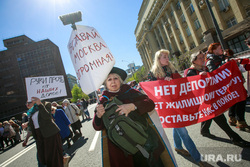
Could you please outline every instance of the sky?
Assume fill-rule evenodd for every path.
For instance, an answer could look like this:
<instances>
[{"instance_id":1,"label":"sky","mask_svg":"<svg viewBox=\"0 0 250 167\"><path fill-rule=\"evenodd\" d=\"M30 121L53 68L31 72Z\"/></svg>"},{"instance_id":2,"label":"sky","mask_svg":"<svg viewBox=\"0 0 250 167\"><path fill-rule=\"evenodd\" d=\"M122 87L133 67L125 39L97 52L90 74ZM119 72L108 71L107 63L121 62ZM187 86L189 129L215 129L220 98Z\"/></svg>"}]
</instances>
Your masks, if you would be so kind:
<instances>
[{"instance_id":1,"label":"sky","mask_svg":"<svg viewBox=\"0 0 250 167\"><path fill-rule=\"evenodd\" d=\"M123 69L127 69L127 65L134 62L137 65L142 65L142 61L136 46L136 39L134 33L138 20L138 14L143 0L0 0L0 51L6 50L3 44L3 40L21 35L25 35L37 42L45 39L49 39L59 47L66 74L70 73L76 77L76 74L67 47L72 29L70 25L64 26L58 16L79 11L82 11L82 21L75 24L89 26L95 28L101 36L108 46L116 60L115 66Z\"/></svg>"}]
</instances>

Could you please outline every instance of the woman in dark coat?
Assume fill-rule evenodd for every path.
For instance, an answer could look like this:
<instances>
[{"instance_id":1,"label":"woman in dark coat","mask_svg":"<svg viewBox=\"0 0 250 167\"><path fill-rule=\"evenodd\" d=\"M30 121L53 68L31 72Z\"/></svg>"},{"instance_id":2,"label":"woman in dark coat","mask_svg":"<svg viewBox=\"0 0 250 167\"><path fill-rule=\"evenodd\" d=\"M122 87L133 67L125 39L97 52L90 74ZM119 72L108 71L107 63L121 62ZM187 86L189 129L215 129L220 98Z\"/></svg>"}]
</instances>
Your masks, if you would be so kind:
<instances>
[{"instance_id":1,"label":"woman in dark coat","mask_svg":"<svg viewBox=\"0 0 250 167\"><path fill-rule=\"evenodd\" d=\"M59 132L60 130L56 124L53 120L51 113L51 103L49 102L45 102L45 105L41 103L40 99L35 97L32 97L32 102L34 106L28 111L29 119L29 125L31 129L33 136L36 141L37 150L39 162L48 167L63 167L63 152L61 138Z\"/></svg>"},{"instance_id":2,"label":"woman in dark coat","mask_svg":"<svg viewBox=\"0 0 250 167\"><path fill-rule=\"evenodd\" d=\"M249 142L244 141L238 134L233 131L227 123L226 118L224 114L222 114L214 118L201 123L201 134L205 137L213 138L217 137L211 134L209 128L211 124L212 120L214 120L217 124L230 138L233 144L243 147L250 147ZM210 72L218 68L225 63L225 56L223 55L223 51L220 44L218 43L214 43L209 46L208 51L207 59L208 59L206 64L207 66L208 71ZM203 74L201 73L200 72L205 71L203 63L205 62L205 55L201 52L190 55L192 56L191 57L191 62L194 68L189 69L186 76L190 76L197 75L197 72L199 69L199 74ZM202 73L206 74L205 72Z\"/></svg>"},{"instance_id":3,"label":"woman in dark coat","mask_svg":"<svg viewBox=\"0 0 250 167\"><path fill-rule=\"evenodd\" d=\"M155 106L154 102L145 95L142 94L138 91L125 84L122 84L125 79L127 75L125 71L121 69L114 67L111 71L106 80L105 85L107 89L102 93L102 97L100 99L100 104L97 105L96 110L93 121L93 126L95 130L106 130L103 122L102 117L104 115L105 111L103 104L104 102L109 100L116 96L128 94L127 98L122 100L123 104L118 106L117 112L121 115L125 114L125 116L128 116L130 112L136 112L140 115L142 115L153 110ZM122 167L145 166L149 166L146 159L140 154L140 152L136 153L136 155L128 155L121 149L114 144L108 139L108 151L109 157L113 157L108 160L108 164L112 167L116 167L117 166ZM164 146L160 143L157 148L153 153L153 158L154 156L156 162L155 166L163 166L163 165L160 159L160 153L164 150ZM139 96L134 98L130 99L131 95L139 94Z\"/></svg>"}]
</instances>

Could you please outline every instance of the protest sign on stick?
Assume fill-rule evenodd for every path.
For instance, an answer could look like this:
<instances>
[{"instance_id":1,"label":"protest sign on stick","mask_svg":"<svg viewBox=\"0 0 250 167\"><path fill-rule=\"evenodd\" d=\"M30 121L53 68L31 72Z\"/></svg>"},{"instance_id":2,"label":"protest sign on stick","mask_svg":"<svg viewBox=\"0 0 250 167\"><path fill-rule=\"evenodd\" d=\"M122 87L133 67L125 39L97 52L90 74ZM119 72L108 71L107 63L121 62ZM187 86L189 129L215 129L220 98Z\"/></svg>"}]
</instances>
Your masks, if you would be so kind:
<instances>
[{"instance_id":1,"label":"protest sign on stick","mask_svg":"<svg viewBox=\"0 0 250 167\"><path fill-rule=\"evenodd\" d=\"M76 30L72 30L71 36L68 44L68 48L71 58L73 64L76 72L77 77L81 86L83 92L88 94L98 89L103 83L115 63L115 60L112 54L107 45L95 28L87 26L76 25Z\"/></svg>"},{"instance_id":2,"label":"protest sign on stick","mask_svg":"<svg viewBox=\"0 0 250 167\"><path fill-rule=\"evenodd\" d=\"M140 85L149 97L154 101L156 105L156 109L159 115L163 127L176 128L187 126L197 123L205 121L213 118L225 112L228 108L232 106L236 103L242 101L246 99L246 91L243 85L243 81L241 73L235 61L232 60L212 72L211 72L206 75L199 75L167 81L162 80L147 82L141 82Z\"/></svg>"},{"instance_id":3,"label":"protest sign on stick","mask_svg":"<svg viewBox=\"0 0 250 167\"><path fill-rule=\"evenodd\" d=\"M65 81L63 75L59 75L55 76L49 76L31 77L27 77L25 78L26 88L28 100L30 102L32 97L36 97L42 100L45 99L49 99L58 97L67 96L65 84Z\"/></svg>"}]
</instances>

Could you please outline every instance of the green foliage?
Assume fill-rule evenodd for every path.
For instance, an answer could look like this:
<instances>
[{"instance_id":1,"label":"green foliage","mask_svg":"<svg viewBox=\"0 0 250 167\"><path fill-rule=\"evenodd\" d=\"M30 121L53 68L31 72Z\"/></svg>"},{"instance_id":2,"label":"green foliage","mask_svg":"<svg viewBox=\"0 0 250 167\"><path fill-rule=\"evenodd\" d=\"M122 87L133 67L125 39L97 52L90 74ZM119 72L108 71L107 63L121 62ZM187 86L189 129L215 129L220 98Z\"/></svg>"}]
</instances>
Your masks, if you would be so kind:
<instances>
[{"instance_id":1,"label":"green foliage","mask_svg":"<svg viewBox=\"0 0 250 167\"><path fill-rule=\"evenodd\" d=\"M143 81L144 80L146 75L147 75L146 72L145 68L143 65L139 70L134 73L133 76L127 79L126 82L129 82L135 80L137 83Z\"/></svg>"},{"instance_id":2,"label":"green foliage","mask_svg":"<svg viewBox=\"0 0 250 167\"><path fill-rule=\"evenodd\" d=\"M78 99L80 99L84 98L88 100L89 98L89 96L83 93L81 89L82 88L79 88L77 84L75 84L72 89L71 91L72 95L72 97L71 101L73 102L77 102Z\"/></svg>"}]
</instances>

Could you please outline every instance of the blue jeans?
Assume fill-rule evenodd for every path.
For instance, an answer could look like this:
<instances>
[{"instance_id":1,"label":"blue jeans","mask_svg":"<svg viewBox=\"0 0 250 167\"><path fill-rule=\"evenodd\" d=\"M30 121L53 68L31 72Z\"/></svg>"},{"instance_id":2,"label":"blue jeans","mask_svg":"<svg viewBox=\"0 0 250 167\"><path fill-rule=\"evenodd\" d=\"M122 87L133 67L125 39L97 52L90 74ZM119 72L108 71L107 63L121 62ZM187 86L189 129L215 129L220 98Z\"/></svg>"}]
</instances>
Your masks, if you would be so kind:
<instances>
[{"instance_id":1,"label":"blue jeans","mask_svg":"<svg viewBox=\"0 0 250 167\"><path fill-rule=\"evenodd\" d=\"M173 128L173 132L174 144L175 148L179 149L183 149L182 145L182 141L183 142L186 148L189 152L192 157L196 162L200 162L201 160L200 154L195 145L193 141L190 137L186 128L184 127L180 128Z\"/></svg>"}]
</instances>

